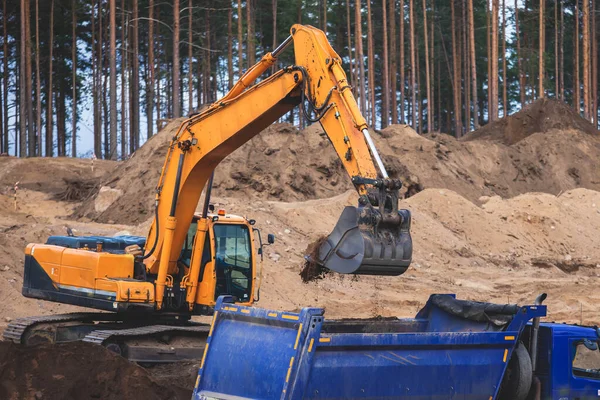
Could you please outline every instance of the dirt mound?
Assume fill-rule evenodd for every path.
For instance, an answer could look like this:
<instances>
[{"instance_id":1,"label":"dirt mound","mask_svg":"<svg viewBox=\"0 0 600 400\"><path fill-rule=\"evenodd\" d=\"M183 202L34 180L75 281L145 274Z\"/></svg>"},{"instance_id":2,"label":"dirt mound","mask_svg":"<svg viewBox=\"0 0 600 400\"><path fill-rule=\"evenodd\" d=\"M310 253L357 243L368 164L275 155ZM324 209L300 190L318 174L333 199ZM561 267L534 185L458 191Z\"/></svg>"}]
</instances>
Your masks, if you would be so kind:
<instances>
[{"instance_id":1,"label":"dirt mound","mask_svg":"<svg viewBox=\"0 0 600 400\"><path fill-rule=\"evenodd\" d=\"M220 195L273 199L291 201L330 197L351 188L350 182L325 134L318 125L314 125L300 132L292 125L285 123L276 123L269 127L229 156L217 167L213 194ZM74 217L86 217L98 222L117 222L135 224L145 221L151 216L154 205L155 186L158 181L166 152L167 146L184 119L178 119L170 122L165 128L146 143L128 160L120 164L105 180L102 185L118 190L122 193L111 206L99 213L95 206L96 196L84 202L76 211Z\"/></svg>"},{"instance_id":2,"label":"dirt mound","mask_svg":"<svg viewBox=\"0 0 600 400\"><path fill-rule=\"evenodd\" d=\"M191 398L191 388L179 389L158 384L145 370L100 346L79 342L50 346L21 347L8 342L0 342L0 398L8 400L47 399L74 399L78 400L91 399L154 399L158 400L187 399Z\"/></svg>"},{"instance_id":3,"label":"dirt mound","mask_svg":"<svg viewBox=\"0 0 600 400\"><path fill-rule=\"evenodd\" d=\"M460 141L448 135L438 134L419 136L402 126L393 125L387 128L374 138L391 176L403 179L406 188L418 182L419 186L416 191L423 188L444 188L453 190L473 202L477 202L479 197L499 195L507 198L530 192L544 192L554 194L579 187L600 190L600 181L597 177L598 160L600 156L600 136L572 129L560 131L536 132L510 146L483 138L466 141Z\"/></svg>"},{"instance_id":4,"label":"dirt mound","mask_svg":"<svg viewBox=\"0 0 600 400\"><path fill-rule=\"evenodd\" d=\"M55 194L64 190L65 184L64 180L84 180L101 177L108 171L112 170L118 163L114 161L100 160L94 160L94 169L92 173L92 163L91 159L69 158L62 157L56 158L28 158L0 157L0 193L7 193L19 181L19 187L42 192Z\"/></svg>"},{"instance_id":5,"label":"dirt mound","mask_svg":"<svg viewBox=\"0 0 600 400\"><path fill-rule=\"evenodd\" d=\"M578 187L600 190L600 180L596 179L596 167L600 154L600 136L592 126L562 102L541 99L513 115L488 125L460 141L446 134L419 135L407 125L393 125L372 134L390 176L403 180L402 194L408 197L426 188L449 188L472 201L478 201L479 197L498 195L506 198L533 191L538 191L556 194ZM265 199L291 202L330 197L353 188L325 132L318 123L300 131L288 123L276 123L266 129L229 156L216 168L214 195L249 199ZM138 224L152 217L155 188L168 144L184 119L178 119L170 122L163 130L153 137L128 160L117 167L98 188L96 195L83 202L74 217L86 217L98 222Z\"/></svg>"},{"instance_id":6,"label":"dirt mound","mask_svg":"<svg viewBox=\"0 0 600 400\"><path fill-rule=\"evenodd\" d=\"M512 145L537 132L547 132L551 130L565 130L574 129L592 135L598 136L599 132L591 123L582 117L572 108L563 102L554 99L542 98L528 105L521 110L507 117L488 124L464 137L463 141L468 141L482 139L498 141L507 145Z\"/></svg>"}]
</instances>

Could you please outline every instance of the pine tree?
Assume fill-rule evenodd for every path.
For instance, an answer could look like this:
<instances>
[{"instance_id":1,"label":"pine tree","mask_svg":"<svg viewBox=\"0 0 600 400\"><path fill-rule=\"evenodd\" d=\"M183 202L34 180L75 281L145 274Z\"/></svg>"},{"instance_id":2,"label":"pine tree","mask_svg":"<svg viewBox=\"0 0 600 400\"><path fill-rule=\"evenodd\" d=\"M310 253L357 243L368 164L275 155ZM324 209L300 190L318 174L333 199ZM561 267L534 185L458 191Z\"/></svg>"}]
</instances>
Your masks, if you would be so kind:
<instances>
[{"instance_id":1,"label":"pine tree","mask_svg":"<svg viewBox=\"0 0 600 400\"><path fill-rule=\"evenodd\" d=\"M9 79L8 60L8 41L7 26L8 22L7 17L7 13L3 11L3 52L4 56L2 61L3 63L3 92L2 94L3 98L4 116L3 125L4 129L3 146L3 150L7 155L9 150L8 129L8 83ZM7 10L7 1L3 0L3 10ZM16 142L15 147L16 149Z\"/></svg>"},{"instance_id":2,"label":"pine tree","mask_svg":"<svg viewBox=\"0 0 600 400\"><path fill-rule=\"evenodd\" d=\"M474 20L473 0L468 0L469 18L469 30L470 52L471 75L472 85L473 108L474 120L474 128L478 130L479 124L478 99L477 72L476 57L475 51Z\"/></svg>"},{"instance_id":3,"label":"pine tree","mask_svg":"<svg viewBox=\"0 0 600 400\"><path fill-rule=\"evenodd\" d=\"M412 125L413 129L417 130L417 121L416 98L416 70L415 47L415 27L416 21L414 17L414 0L409 0L410 43L411 72L411 82L410 86L412 98L411 104L412 112Z\"/></svg>"},{"instance_id":4,"label":"pine tree","mask_svg":"<svg viewBox=\"0 0 600 400\"><path fill-rule=\"evenodd\" d=\"M364 78L365 78L363 49L362 42L362 9L361 0L356 0L356 4L355 9L356 13L355 20L355 34L357 57L357 62L359 65L359 79L358 83L359 87L359 93L361 113L366 116L366 94Z\"/></svg>"},{"instance_id":5,"label":"pine tree","mask_svg":"<svg viewBox=\"0 0 600 400\"><path fill-rule=\"evenodd\" d=\"M396 21L395 0L388 1L389 7L389 18L388 16L390 31L390 57L391 63L389 71L390 77L390 84L389 93L391 96L391 114L392 124L398 124L397 99L397 60L396 37Z\"/></svg>"},{"instance_id":6,"label":"pine tree","mask_svg":"<svg viewBox=\"0 0 600 400\"><path fill-rule=\"evenodd\" d=\"M498 117L498 40L498 18L499 0L492 0L491 32L491 58L489 61L491 64L491 70L489 79L491 82L491 103L492 101L491 109L490 120L495 121Z\"/></svg>"},{"instance_id":7,"label":"pine tree","mask_svg":"<svg viewBox=\"0 0 600 400\"><path fill-rule=\"evenodd\" d=\"M539 0L539 53L538 57L539 63L539 79L538 77L539 87L538 91L539 93L539 97L542 98L545 96L544 81L544 72L545 40L544 36L545 30L545 15L544 17L545 0Z\"/></svg>"},{"instance_id":8,"label":"pine tree","mask_svg":"<svg viewBox=\"0 0 600 400\"><path fill-rule=\"evenodd\" d=\"M76 0L72 0L72 105L71 120L72 124L71 131L71 157L77 157L77 28L77 17Z\"/></svg>"},{"instance_id":9,"label":"pine tree","mask_svg":"<svg viewBox=\"0 0 600 400\"><path fill-rule=\"evenodd\" d=\"M581 108L581 102L580 95L581 91L580 84L579 63L580 59L579 50L579 21L580 17L579 10L579 0L575 0L575 33L574 38L575 46L574 69L575 78L574 81L574 87L573 89L575 94L574 99L574 106L578 114L580 114Z\"/></svg>"},{"instance_id":10,"label":"pine tree","mask_svg":"<svg viewBox=\"0 0 600 400\"><path fill-rule=\"evenodd\" d=\"M41 86L40 77L41 73L40 68L40 36L39 21L40 17L39 12L39 0L35 0L36 16L36 49L35 53L36 59L36 123L36 135L35 133L37 148L35 155L42 156L41 116L42 115L41 102Z\"/></svg>"},{"instance_id":11,"label":"pine tree","mask_svg":"<svg viewBox=\"0 0 600 400\"><path fill-rule=\"evenodd\" d=\"M404 112L405 90L405 45L404 38L405 28L404 30L405 13L404 0L400 0L400 22L399 26L400 36L400 45L399 49L400 61L399 65L400 71L400 94L399 113L400 111L399 119L400 123L404 123L405 119Z\"/></svg>"},{"instance_id":12,"label":"pine tree","mask_svg":"<svg viewBox=\"0 0 600 400\"><path fill-rule=\"evenodd\" d=\"M238 0L237 7L237 23L238 45L238 77L242 75L243 67L243 33L242 10L242 1Z\"/></svg>"},{"instance_id":13,"label":"pine tree","mask_svg":"<svg viewBox=\"0 0 600 400\"><path fill-rule=\"evenodd\" d=\"M370 123L374 128L376 125L377 118L376 114L375 93L375 88L374 77L375 73L374 68L374 47L373 38L374 34L372 25L371 0L367 0L367 27L368 49L368 82L369 92L370 114Z\"/></svg>"},{"instance_id":14,"label":"pine tree","mask_svg":"<svg viewBox=\"0 0 600 400\"><path fill-rule=\"evenodd\" d=\"M177 118L181 116L180 103L180 59L179 55L180 33L180 0L174 0L173 3L173 49L172 72L172 94L171 98L172 108L172 117Z\"/></svg>"},{"instance_id":15,"label":"pine tree","mask_svg":"<svg viewBox=\"0 0 600 400\"><path fill-rule=\"evenodd\" d=\"M423 10L423 18L425 53L426 80L427 102L428 106L427 113L427 128L430 133L432 130L432 119L430 103L432 98L431 92L430 77L430 68L429 47L428 34L427 13L426 0L422 0Z\"/></svg>"},{"instance_id":16,"label":"pine tree","mask_svg":"<svg viewBox=\"0 0 600 400\"><path fill-rule=\"evenodd\" d=\"M234 80L233 67L233 9L230 7L228 11L228 29L227 48L228 60L227 58L228 76L228 89L232 88Z\"/></svg>"},{"instance_id":17,"label":"pine tree","mask_svg":"<svg viewBox=\"0 0 600 400\"><path fill-rule=\"evenodd\" d=\"M109 10L110 14L110 57L109 61L110 67L110 112L109 116L110 120L110 133L109 142L110 146L109 151L109 157L112 161L117 159L117 103L116 88L117 84L116 69L116 7L115 0L110 0Z\"/></svg>"},{"instance_id":18,"label":"pine tree","mask_svg":"<svg viewBox=\"0 0 600 400\"><path fill-rule=\"evenodd\" d=\"M382 115L381 122L381 127L384 128L388 125L389 121L389 63L388 51L387 12L387 4L386 0L382 0L382 9L383 19L382 23L383 31L383 76L382 99L382 106L381 111Z\"/></svg>"},{"instance_id":19,"label":"pine tree","mask_svg":"<svg viewBox=\"0 0 600 400\"><path fill-rule=\"evenodd\" d=\"M583 0L582 15L583 20L582 25L583 53L583 92L584 114L584 118L589 119L590 117L590 68L589 61L590 51L590 47L589 10L589 0Z\"/></svg>"},{"instance_id":20,"label":"pine tree","mask_svg":"<svg viewBox=\"0 0 600 400\"><path fill-rule=\"evenodd\" d=\"M503 72L502 72L503 104L503 115L504 117L508 115L510 111L510 106L508 102L507 88L508 84L507 79L507 74L506 51L506 26L505 15L506 11L505 4L505 0L502 0L502 66Z\"/></svg>"},{"instance_id":21,"label":"pine tree","mask_svg":"<svg viewBox=\"0 0 600 400\"><path fill-rule=\"evenodd\" d=\"M147 110L146 114L147 118L147 135L149 139L153 135L154 101L154 90L155 76L154 43L155 39L154 34L154 0L149 0L148 11L149 15L148 22L148 71L149 69L148 78L149 78L146 85L147 100L146 101Z\"/></svg>"}]
</instances>

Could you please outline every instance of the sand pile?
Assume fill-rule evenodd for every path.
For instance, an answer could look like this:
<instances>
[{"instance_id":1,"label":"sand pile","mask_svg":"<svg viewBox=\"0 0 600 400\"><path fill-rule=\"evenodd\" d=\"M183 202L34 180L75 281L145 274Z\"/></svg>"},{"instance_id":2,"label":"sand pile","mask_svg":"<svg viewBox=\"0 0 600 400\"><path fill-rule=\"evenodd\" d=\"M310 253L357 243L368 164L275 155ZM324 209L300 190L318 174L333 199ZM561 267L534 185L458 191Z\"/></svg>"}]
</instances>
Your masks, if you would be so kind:
<instances>
[{"instance_id":1,"label":"sand pile","mask_svg":"<svg viewBox=\"0 0 600 400\"><path fill-rule=\"evenodd\" d=\"M114 400L122 399L174 400L191 398L192 388L180 388L172 384L162 385L158 383L142 368L114 354L102 347L81 342L51 346L22 347L6 342L0 342L0 398L10 400L71 399L75 400L98 399Z\"/></svg>"},{"instance_id":2,"label":"sand pile","mask_svg":"<svg viewBox=\"0 0 600 400\"><path fill-rule=\"evenodd\" d=\"M7 194L18 181L20 188L55 194L65 189L65 180L84 180L101 177L108 171L112 171L117 164L115 161L101 160L94 160L94 169L92 173L92 163L91 159L67 158L30 158L0 157L0 193Z\"/></svg>"},{"instance_id":3,"label":"sand pile","mask_svg":"<svg viewBox=\"0 0 600 400\"><path fill-rule=\"evenodd\" d=\"M462 140L469 141L482 139L496 141L508 145L512 145L535 133L556 130L576 130L591 135L598 136L599 132L591 123L579 115L574 109L563 102L555 99L541 98L528 105L521 110L507 117L488 124L465 136Z\"/></svg>"},{"instance_id":4,"label":"sand pile","mask_svg":"<svg viewBox=\"0 0 600 400\"><path fill-rule=\"evenodd\" d=\"M600 138L594 127L563 103L551 100L538 100L518 113L488 125L459 141L445 134L419 135L406 125L393 125L372 134L390 175L404 181L403 191L411 195L425 188L450 188L475 203L482 196L500 195L505 198L533 191L555 194L578 187L600 190L596 160L600 159ZM229 156L217 167L214 194L224 196L244 198L295 201L330 197L353 188L333 148L319 124L315 124L302 131L286 123L272 125ZM145 221L152 216L155 188L168 144L184 119L176 119L152 138L128 160L118 165L98 187L102 191L82 203L73 216L105 223L117 222L135 224Z\"/></svg>"},{"instance_id":5,"label":"sand pile","mask_svg":"<svg viewBox=\"0 0 600 400\"><path fill-rule=\"evenodd\" d=\"M272 125L228 157L216 169L214 193L218 195L276 199L288 201L330 197L351 188L349 180L320 126L312 126L301 132L291 125L286 123ZM74 215L79 218L84 217L100 222L140 223L151 217L154 204L154 195L168 144L177 131L183 119L177 119L169 123L161 132L154 136L128 160L122 163L106 177L101 186L111 188L117 199L102 211L98 212L98 196L93 197L83 203L76 211Z\"/></svg>"}]
</instances>

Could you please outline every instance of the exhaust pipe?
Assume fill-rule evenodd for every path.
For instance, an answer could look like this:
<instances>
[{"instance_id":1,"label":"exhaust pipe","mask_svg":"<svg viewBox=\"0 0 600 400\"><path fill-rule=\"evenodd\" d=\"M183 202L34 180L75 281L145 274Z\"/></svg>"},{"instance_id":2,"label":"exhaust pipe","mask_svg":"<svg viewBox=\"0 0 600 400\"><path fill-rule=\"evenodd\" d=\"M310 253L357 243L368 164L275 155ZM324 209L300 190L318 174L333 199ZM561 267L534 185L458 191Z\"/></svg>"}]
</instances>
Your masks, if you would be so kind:
<instances>
[{"instance_id":1,"label":"exhaust pipe","mask_svg":"<svg viewBox=\"0 0 600 400\"><path fill-rule=\"evenodd\" d=\"M531 348L532 370L535 374L537 364L538 342L539 329L540 321L540 317L534 317L533 322L531 344ZM547 294L542 292L536 299L534 304L537 306L542 305L543 301L547 298Z\"/></svg>"}]
</instances>

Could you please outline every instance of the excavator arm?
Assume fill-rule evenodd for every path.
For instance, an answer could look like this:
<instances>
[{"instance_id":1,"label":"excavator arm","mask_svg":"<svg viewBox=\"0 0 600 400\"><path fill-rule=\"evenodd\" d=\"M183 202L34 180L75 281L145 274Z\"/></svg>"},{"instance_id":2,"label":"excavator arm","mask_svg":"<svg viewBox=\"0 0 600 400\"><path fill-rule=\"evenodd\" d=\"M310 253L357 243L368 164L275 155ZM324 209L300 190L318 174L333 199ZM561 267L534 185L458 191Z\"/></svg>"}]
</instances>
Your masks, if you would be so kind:
<instances>
[{"instance_id":1,"label":"excavator arm","mask_svg":"<svg viewBox=\"0 0 600 400\"><path fill-rule=\"evenodd\" d=\"M147 273L156 275L156 304L161 309L166 288L173 284L172 275L177 272L177 262L191 220L203 190L217 165L227 156L297 105L304 107L303 114L312 122L320 122L360 195L359 207L346 207L335 229L321 249L318 262L337 272L400 275L408 266L412 252L409 233L410 215L407 210L397 210L399 182L389 179L369 134L365 119L360 113L341 65L341 59L330 46L323 32L310 26L294 25L289 38L246 72L227 94L201 113L185 121L171 141L156 191L156 215L147 237L144 260ZM193 305L199 284L201 251L194 251L187 276L183 280L187 290L187 301ZM275 63L277 57L292 41L294 45L295 65L285 68L256 84L253 82ZM198 225L195 243L203 244L208 230L205 210Z\"/></svg>"}]
</instances>

